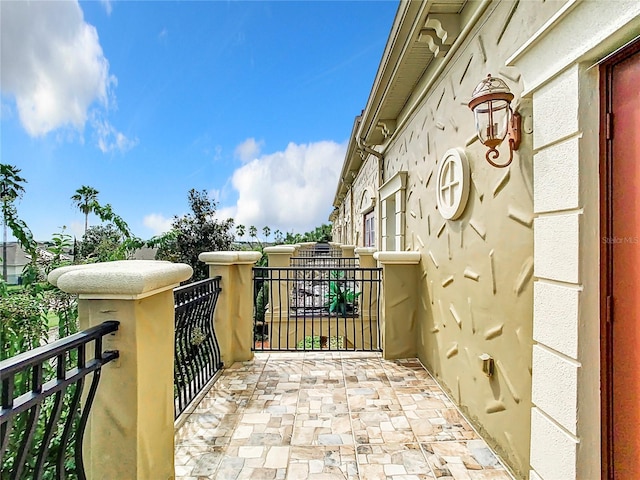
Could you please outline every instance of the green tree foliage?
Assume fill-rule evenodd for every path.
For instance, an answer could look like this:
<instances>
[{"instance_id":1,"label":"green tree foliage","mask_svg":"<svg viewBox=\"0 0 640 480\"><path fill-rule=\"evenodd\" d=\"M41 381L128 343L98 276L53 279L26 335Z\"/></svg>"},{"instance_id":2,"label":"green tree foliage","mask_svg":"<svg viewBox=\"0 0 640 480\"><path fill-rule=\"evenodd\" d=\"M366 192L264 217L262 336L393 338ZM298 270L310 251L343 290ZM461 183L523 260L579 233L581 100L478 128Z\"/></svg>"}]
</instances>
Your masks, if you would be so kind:
<instances>
[{"instance_id":1,"label":"green tree foliage","mask_svg":"<svg viewBox=\"0 0 640 480\"><path fill-rule=\"evenodd\" d=\"M111 204L101 205L96 202L93 211L106 225L97 226L100 228L92 227L85 232L80 250L81 258L91 261L96 261L100 262L130 259L136 250L146 245L147 243L132 233L126 221L114 212ZM87 243L86 247L83 245Z\"/></svg>"},{"instance_id":2,"label":"green tree foliage","mask_svg":"<svg viewBox=\"0 0 640 480\"><path fill-rule=\"evenodd\" d=\"M113 254L119 250L122 242L122 238L121 234L115 226L111 223L104 225L98 225L90 227L84 235L80 244L78 253L82 259L98 262L104 262L109 261L113 258Z\"/></svg>"},{"instance_id":3,"label":"green tree foliage","mask_svg":"<svg viewBox=\"0 0 640 480\"><path fill-rule=\"evenodd\" d=\"M331 225L323 224L321 226L317 227L313 230L302 234L298 234L288 233L282 238L282 242L278 243L292 244L304 242L329 242L332 238L332 230ZM276 238L278 238L278 232L276 232Z\"/></svg>"},{"instance_id":4,"label":"green tree foliage","mask_svg":"<svg viewBox=\"0 0 640 480\"><path fill-rule=\"evenodd\" d=\"M46 251L34 248L34 260L27 266L23 275L24 285L20 288L9 290L4 282L0 281L0 360L31 350L57 337L62 338L77 332L78 313L76 296L67 294L47 282L45 274L55 268L69 263L64 254L71 247L71 237L63 232L54 235L51 244ZM43 464L45 479L53 478L53 467L57 462L58 451L62 450L68 479L75 472L74 447L73 443L62 444L62 429L58 426L63 425L69 415L74 415L76 426L80 420L77 411L70 408L76 386L61 394L62 405L57 429L49 442L48 454ZM29 422L28 411L14 417L12 431L7 439L8 445L6 454L0 462L1 479L8 478L15 462ZM46 420L54 415L54 397L50 397L42 403L32 441L32 445L41 445L45 438ZM13 397L30 392L32 372L27 371L15 376ZM29 455L26 460L23 478L36 478L36 455ZM43 383L54 379L57 373L55 364L46 362L42 371ZM74 365L77 360L77 352L72 352L67 360L67 366Z\"/></svg>"},{"instance_id":5,"label":"green tree foliage","mask_svg":"<svg viewBox=\"0 0 640 480\"><path fill-rule=\"evenodd\" d=\"M192 212L181 217L175 216L172 223L172 232L155 239L149 243L159 247L155 259L186 263L192 266L194 273L192 280L196 281L209 277L206 265L198 260L199 253L209 251L230 250L234 239L233 232L234 221L230 219L219 221L214 218L217 206L216 202L209 198L205 190L199 191L192 188L188 193L188 202Z\"/></svg>"},{"instance_id":6,"label":"green tree foliage","mask_svg":"<svg viewBox=\"0 0 640 480\"><path fill-rule=\"evenodd\" d=\"M88 228L88 215L96 210L99 205L97 199L97 195L100 193L94 188L89 186L83 185L71 196L71 199L75 205L85 216L85 234Z\"/></svg>"},{"instance_id":7,"label":"green tree foliage","mask_svg":"<svg viewBox=\"0 0 640 480\"><path fill-rule=\"evenodd\" d=\"M3 227L3 280L7 281L7 265L4 260L7 255L7 229L10 228L13 234L24 249L29 254L35 259L36 253L36 244L31 231L25 223L18 217L15 202L24 192L23 184L27 181L18 174L22 171L15 166L4 164L0 164L0 199L2 203Z\"/></svg>"}]
</instances>

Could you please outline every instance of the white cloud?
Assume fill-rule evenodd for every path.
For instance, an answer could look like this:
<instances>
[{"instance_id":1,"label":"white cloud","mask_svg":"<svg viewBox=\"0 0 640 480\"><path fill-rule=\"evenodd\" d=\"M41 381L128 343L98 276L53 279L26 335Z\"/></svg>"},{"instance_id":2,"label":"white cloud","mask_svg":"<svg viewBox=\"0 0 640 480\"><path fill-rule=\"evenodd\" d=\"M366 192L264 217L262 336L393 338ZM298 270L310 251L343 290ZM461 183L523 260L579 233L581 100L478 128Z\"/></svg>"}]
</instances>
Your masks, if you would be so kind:
<instances>
[{"instance_id":1,"label":"white cloud","mask_svg":"<svg viewBox=\"0 0 640 480\"><path fill-rule=\"evenodd\" d=\"M113 6L111 0L101 0L101 2L108 16L110 16L112 12L113 8Z\"/></svg>"},{"instance_id":2,"label":"white cloud","mask_svg":"<svg viewBox=\"0 0 640 480\"><path fill-rule=\"evenodd\" d=\"M79 240L83 239L84 233L84 219L82 222L76 221L71 221L69 227L68 226L69 233Z\"/></svg>"},{"instance_id":3,"label":"white cloud","mask_svg":"<svg viewBox=\"0 0 640 480\"><path fill-rule=\"evenodd\" d=\"M96 113L91 119L91 123L95 134L98 148L104 153L116 151L125 152L136 146L138 143L138 139L130 139L120 132L116 130L110 122Z\"/></svg>"},{"instance_id":4,"label":"white cloud","mask_svg":"<svg viewBox=\"0 0 640 480\"><path fill-rule=\"evenodd\" d=\"M41 137L53 131L69 127L81 133L89 119L95 132L98 147L104 152L130 149L137 143L116 130L106 119L101 119L110 108L115 106L114 88L118 85L116 77L109 74L109 61L105 58L95 27L85 22L82 11L77 1L53 2L33 1L17 1L13 2L2 2L0 20L0 63L2 67L0 74L0 88L4 96L13 97L20 122L27 133L33 137ZM109 15L112 8L111 2L107 0L102 2Z\"/></svg>"},{"instance_id":5,"label":"white cloud","mask_svg":"<svg viewBox=\"0 0 640 480\"><path fill-rule=\"evenodd\" d=\"M173 218L167 218L160 214L152 213L153 214L146 215L143 220L143 225L145 226L154 232L154 235L158 235L166 232L170 230Z\"/></svg>"},{"instance_id":6,"label":"white cloud","mask_svg":"<svg viewBox=\"0 0 640 480\"><path fill-rule=\"evenodd\" d=\"M232 177L232 186L239 193L236 206L226 206L217 213L218 218L234 217L237 224L254 225L261 229L264 225L283 231L305 232L327 222L345 154L346 146L330 141L323 141L314 143L298 145L291 142L284 151L262 156L247 163L236 170Z\"/></svg>"},{"instance_id":7,"label":"white cloud","mask_svg":"<svg viewBox=\"0 0 640 480\"><path fill-rule=\"evenodd\" d=\"M260 153L263 143L262 141L257 142L254 138L248 138L243 142L236 147L234 151L235 157L240 159L244 163L255 159Z\"/></svg>"}]
</instances>

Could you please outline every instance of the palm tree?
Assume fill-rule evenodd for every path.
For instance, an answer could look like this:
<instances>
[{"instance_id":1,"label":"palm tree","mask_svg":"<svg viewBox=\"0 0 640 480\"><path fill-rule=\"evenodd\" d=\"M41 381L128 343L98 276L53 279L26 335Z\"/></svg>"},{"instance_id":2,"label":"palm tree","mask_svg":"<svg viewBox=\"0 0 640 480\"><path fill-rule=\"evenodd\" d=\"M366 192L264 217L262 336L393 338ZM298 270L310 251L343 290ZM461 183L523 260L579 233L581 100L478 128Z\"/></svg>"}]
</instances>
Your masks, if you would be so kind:
<instances>
[{"instance_id":1,"label":"palm tree","mask_svg":"<svg viewBox=\"0 0 640 480\"><path fill-rule=\"evenodd\" d=\"M3 224L3 256L2 260L3 268L3 279L7 282L7 221L10 214L11 216L11 204L24 193L24 188L21 183L26 183L25 179L19 175L22 169L6 164L0 164L0 199L2 202Z\"/></svg>"},{"instance_id":2,"label":"palm tree","mask_svg":"<svg viewBox=\"0 0 640 480\"><path fill-rule=\"evenodd\" d=\"M99 192L92 187L84 185L81 188L77 189L75 193L71 198L75 205L85 216L85 235L88 227L88 215L96 210L96 206L98 206L97 197Z\"/></svg>"}]
</instances>

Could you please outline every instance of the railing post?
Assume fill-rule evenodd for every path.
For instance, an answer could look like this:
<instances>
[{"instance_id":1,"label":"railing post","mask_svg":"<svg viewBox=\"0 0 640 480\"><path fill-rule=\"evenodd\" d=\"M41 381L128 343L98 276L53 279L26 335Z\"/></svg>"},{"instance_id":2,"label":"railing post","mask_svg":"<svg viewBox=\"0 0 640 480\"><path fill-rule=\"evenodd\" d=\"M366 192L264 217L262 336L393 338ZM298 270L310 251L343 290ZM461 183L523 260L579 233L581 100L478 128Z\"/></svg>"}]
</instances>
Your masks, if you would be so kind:
<instances>
[{"instance_id":1,"label":"railing post","mask_svg":"<svg viewBox=\"0 0 640 480\"><path fill-rule=\"evenodd\" d=\"M333 256L334 253L342 255L342 248L340 248L341 243L335 242L329 242L329 250Z\"/></svg>"},{"instance_id":2,"label":"railing post","mask_svg":"<svg viewBox=\"0 0 640 480\"><path fill-rule=\"evenodd\" d=\"M79 295L78 305L80 329L86 329L107 320L117 320L121 325L113 337L105 337L105 350L119 350L119 359L104 366L100 383L92 408L84 439L84 455L87 478L96 480L143 479L174 479L174 307L173 288L193 274L189 265L152 261L119 261L59 268L49 274L49 281L65 292Z\"/></svg>"},{"instance_id":3,"label":"railing post","mask_svg":"<svg viewBox=\"0 0 640 480\"><path fill-rule=\"evenodd\" d=\"M384 359L410 358L417 356L417 349L416 340L418 332L417 327L417 303L419 298L417 288L419 277L418 265L420 258L420 252L385 252L375 252L374 257L383 267L381 310L381 322L383 349L383 355Z\"/></svg>"},{"instance_id":4,"label":"railing post","mask_svg":"<svg viewBox=\"0 0 640 480\"><path fill-rule=\"evenodd\" d=\"M355 256L355 250L356 246L352 245L340 245L340 248L342 252L342 258L354 258Z\"/></svg>"},{"instance_id":5,"label":"railing post","mask_svg":"<svg viewBox=\"0 0 640 480\"><path fill-rule=\"evenodd\" d=\"M312 251L313 253L316 243L317 242L302 242L301 241L300 246L299 252L296 252L296 256L300 254L299 256L312 256Z\"/></svg>"},{"instance_id":6,"label":"railing post","mask_svg":"<svg viewBox=\"0 0 640 480\"><path fill-rule=\"evenodd\" d=\"M277 278L271 278L269 283L271 291L269 293L269 307L275 318L280 318L282 311L287 315L289 310L289 283L287 280L288 272L281 270L274 270L271 275L277 275ZM268 266L277 269L290 267L291 258L295 250L293 246L274 246L265 248L264 251L268 256ZM283 273L285 274L283 279Z\"/></svg>"},{"instance_id":7,"label":"railing post","mask_svg":"<svg viewBox=\"0 0 640 480\"><path fill-rule=\"evenodd\" d=\"M253 356L253 287L252 268L261 256L261 252L247 251L221 251L219 252L204 252L199 255L200 260L208 265L210 277L221 276L221 289L214 315L214 324L220 348L222 361L227 368L235 362L251 360Z\"/></svg>"},{"instance_id":8,"label":"railing post","mask_svg":"<svg viewBox=\"0 0 640 480\"><path fill-rule=\"evenodd\" d=\"M341 258L356 258L355 251L356 246L352 245L341 245L340 248L342 253ZM351 271L347 271L345 276L348 281L352 281L354 278L354 270L349 270Z\"/></svg>"},{"instance_id":9,"label":"railing post","mask_svg":"<svg viewBox=\"0 0 640 480\"><path fill-rule=\"evenodd\" d=\"M361 278L362 292L360 296L359 302L361 309L361 315L363 319L369 318L369 322L364 321L363 325L373 330L370 335L364 334L365 344L362 345L356 344L356 348L362 347L366 350L370 349L374 346L365 341L371 337L376 343L378 338L378 291L380 283L377 274L372 270L366 270L377 268L377 262L373 256L377 249L370 247L357 247L354 252L358 258L359 266L362 270L357 270L358 274Z\"/></svg>"}]
</instances>

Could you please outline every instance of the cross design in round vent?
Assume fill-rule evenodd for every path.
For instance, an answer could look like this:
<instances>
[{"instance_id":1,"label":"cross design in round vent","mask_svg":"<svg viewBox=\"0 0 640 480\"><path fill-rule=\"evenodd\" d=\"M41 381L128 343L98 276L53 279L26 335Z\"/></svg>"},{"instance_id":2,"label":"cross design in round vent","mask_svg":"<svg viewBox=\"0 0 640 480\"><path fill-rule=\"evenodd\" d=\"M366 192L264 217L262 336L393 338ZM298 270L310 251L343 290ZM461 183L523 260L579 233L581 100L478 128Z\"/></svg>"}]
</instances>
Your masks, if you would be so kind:
<instances>
[{"instance_id":1,"label":"cross design in round vent","mask_svg":"<svg viewBox=\"0 0 640 480\"><path fill-rule=\"evenodd\" d=\"M446 219L453 220L459 217L463 212L466 206L469 194L470 172L468 160L462 148L455 148L446 151L440 163L437 174L436 195L436 200L439 212Z\"/></svg>"}]
</instances>

